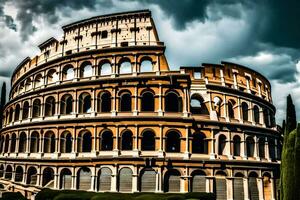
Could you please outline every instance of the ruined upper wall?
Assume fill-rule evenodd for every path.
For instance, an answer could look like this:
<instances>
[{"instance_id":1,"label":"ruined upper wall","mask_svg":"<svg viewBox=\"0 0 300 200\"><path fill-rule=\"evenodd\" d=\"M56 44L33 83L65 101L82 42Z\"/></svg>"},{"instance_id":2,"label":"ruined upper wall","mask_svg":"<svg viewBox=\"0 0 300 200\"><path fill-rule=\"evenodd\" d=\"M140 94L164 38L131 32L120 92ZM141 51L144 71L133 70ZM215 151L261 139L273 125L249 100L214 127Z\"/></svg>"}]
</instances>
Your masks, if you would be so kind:
<instances>
[{"instance_id":1,"label":"ruined upper wall","mask_svg":"<svg viewBox=\"0 0 300 200\"><path fill-rule=\"evenodd\" d=\"M39 45L41 52L40 54L32 58L27 58L18 65L12 76L12 85L23 75L27 72L45 63L61 57L91 50L110 48L141 46L163 46L163 42L159 42L159 40L155 26L149 10L140 10L142 11L137 11L98 16L88 19L76 22L62 27L64 32L64 34L61 40L51 38Z\"/></svg>"}]
</instances>

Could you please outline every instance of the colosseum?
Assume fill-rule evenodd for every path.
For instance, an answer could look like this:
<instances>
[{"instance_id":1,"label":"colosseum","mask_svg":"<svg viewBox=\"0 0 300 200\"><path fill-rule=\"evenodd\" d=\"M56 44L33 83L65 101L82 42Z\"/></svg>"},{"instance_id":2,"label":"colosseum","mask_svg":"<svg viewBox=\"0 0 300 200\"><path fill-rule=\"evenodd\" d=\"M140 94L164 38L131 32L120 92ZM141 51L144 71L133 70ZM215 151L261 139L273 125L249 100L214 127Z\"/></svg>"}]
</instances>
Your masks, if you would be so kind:
<instances>
[{"instance_id":1,"label":"colosseum","mask_svg":"<svg viewBox=\"0 0 300 200\"><path fill-rule=\"evenodd\" d=\"M204 63L198 66L182 66L178 71L171 70L164 54L166 47L160 40L149 10L137 11L98 16L73 23L62 27L64 33L61 40L51 38L38 46L42 53L32 58L26 58L18 65L12 75L9 102L5 105L3 127L0 133L0 184L8 191L19 191L30 199L43 188L81 190L100 192L106 191L117 192L174 192L178 193L193 192L214 192L219 200L230 199L277 200L278 171L280 163L281 137L275 122L275 108L272 102L270 83L263 75L244 66L224 61L219 64Z\"/></svg>"}]
</instances>

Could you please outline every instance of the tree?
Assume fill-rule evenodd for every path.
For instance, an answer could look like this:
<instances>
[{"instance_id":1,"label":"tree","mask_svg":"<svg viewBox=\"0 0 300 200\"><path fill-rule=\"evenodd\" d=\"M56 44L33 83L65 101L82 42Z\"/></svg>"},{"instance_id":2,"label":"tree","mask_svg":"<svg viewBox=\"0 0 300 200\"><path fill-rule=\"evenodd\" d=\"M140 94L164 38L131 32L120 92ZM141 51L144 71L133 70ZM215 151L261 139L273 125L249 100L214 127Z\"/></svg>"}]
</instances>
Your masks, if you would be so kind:
<instances>
[{"instance_id":1,"label":"tree","mask_svg":"<svg viewBox=\"0 0 300 200\"><path fill-rule=\"evenodd\" d=\"M286 114L286 133L289 133L295 129L296 129L297 121L296 122L296 117L295 104L294 106L293 101L291 96L290 93L287 97L287 101Z\"/></svg>"},{"instance_id":2,"label":"tree","mask_svg":"<svg viewBox=\"0 0 300 200\"><path fill-rule=\"evenodd\" d=\"M6 102L6 84L7 83L3 82L1 93L0 106L0 128L2 128L3 113L3 109Z\"/></svg>"}]
</instances>

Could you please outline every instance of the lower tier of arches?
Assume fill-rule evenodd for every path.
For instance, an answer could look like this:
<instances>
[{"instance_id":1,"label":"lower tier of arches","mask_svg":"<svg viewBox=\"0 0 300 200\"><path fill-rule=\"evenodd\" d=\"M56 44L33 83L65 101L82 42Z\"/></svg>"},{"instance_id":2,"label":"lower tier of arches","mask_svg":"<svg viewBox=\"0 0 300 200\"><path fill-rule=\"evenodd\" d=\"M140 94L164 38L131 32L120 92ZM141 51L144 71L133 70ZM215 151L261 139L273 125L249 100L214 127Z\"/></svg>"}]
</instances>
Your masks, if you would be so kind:
<instances>
[{"instance_id":1,"label":"lower tier of arches","mask_svg":"<svg viewBox=\"0 0 300 200\"><path fill-rule=\"evenodd\" d=\"M200 163L189 166L189 164L171 164L167 162L161 162L155 163L155 161L146 159L144 164L128 164L129 162L110 163L96 164L95 163L83 164L73 163L69 165L60 165L31 164L11 163L7 162L3 163L4 169L0 170L0 183L4 186L6 190L15 191L20 191L28 197L36 194L41 188L80 190L99 192L123 192L127 193L136 192L160 192L174 193L197 192L212 192L216 194L217 200L230 199L236 200L245 199L258 200L262 199L267 200L272 200L276 199L276 190L277 172L272 168L259 169L259 167L239 166L225 168L218 164L207 164L207 166Z\"/></svg>"}]
</instances>

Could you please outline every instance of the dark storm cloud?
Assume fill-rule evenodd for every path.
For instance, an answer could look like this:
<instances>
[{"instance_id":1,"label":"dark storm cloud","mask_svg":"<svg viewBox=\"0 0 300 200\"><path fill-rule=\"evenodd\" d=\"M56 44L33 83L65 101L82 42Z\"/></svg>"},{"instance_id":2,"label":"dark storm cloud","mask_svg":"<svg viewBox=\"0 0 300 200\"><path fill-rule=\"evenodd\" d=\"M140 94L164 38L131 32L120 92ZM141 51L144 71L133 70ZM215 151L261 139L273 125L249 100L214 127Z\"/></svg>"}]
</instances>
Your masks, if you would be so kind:
<instances>
[{"instance_id":1,"label":"dark storm cloud","mask_svg":"<svg viewBox=\"0 0 300 200\"><path fill-rule=\"evenodd\" d=\"M8 15L5 15L3 10L4 10L3 6L6 0L0 0L0 27L1 25L1 24L6 26L11 29L16 31L16 26L12 17Z\"/></svg>"},{"instance_id":2,"label":"dark storm cloud","mask_svg":"<svg viewBox=\"0 0 300 200\"><path fill-rule=\"evenodd\" d=\"M103 6L109 6L112 4L111 0L55 0L51 0L47 1L43 0L13 0L14 5L18 10L17 19L20 23L21 27L20 33L22 34L22 38L26 40L28 36L37 29L32 23L35 17L42 17L46 20L52 24L56 23L59 19L56 11L65 9L78 10L85 8L91 9L91 10L95 9L95 5L100 4ZM62 12L63 14L68 15L68 12Z\"/></svg>"}]
</instances>

